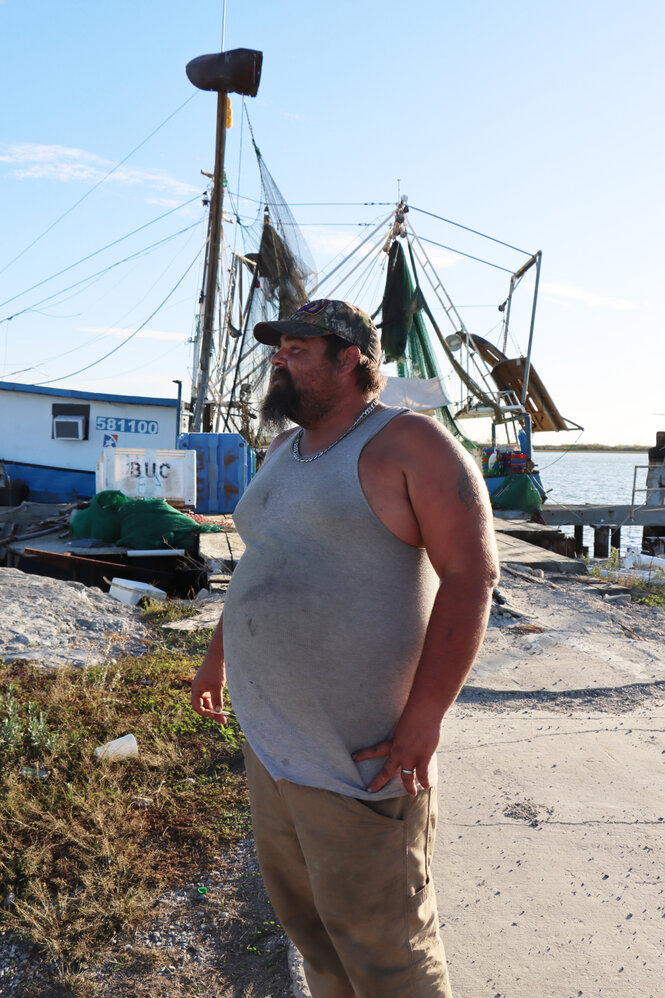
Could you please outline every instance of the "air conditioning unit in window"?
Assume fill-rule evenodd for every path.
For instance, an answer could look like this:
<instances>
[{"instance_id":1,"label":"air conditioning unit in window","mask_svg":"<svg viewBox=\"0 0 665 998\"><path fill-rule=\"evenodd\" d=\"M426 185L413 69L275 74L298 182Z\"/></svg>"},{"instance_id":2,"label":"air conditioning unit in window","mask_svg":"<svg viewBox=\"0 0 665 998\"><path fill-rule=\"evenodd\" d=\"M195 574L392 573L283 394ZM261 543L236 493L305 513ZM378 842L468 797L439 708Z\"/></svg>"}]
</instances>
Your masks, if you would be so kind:
<instances>
[{"instance_id":1,"label":"air conditioning unit in window","mask_svg":"<svg viewBox=\"0 0 665 998\"><path fill-rule=\"evenodd\" d=\"M53 438L61 440L85 440L85 416L70 416L60 415L53 417Z\"/></svg>"}]
</instances>

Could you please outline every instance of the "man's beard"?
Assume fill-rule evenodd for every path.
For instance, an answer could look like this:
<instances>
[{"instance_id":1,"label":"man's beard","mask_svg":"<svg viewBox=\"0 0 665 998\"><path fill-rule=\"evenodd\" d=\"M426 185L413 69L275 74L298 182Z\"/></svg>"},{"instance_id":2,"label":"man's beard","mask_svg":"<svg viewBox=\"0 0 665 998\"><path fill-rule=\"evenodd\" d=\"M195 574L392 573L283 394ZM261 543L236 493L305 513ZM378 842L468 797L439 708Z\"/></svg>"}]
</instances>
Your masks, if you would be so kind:
<instances>
[{"instance_id":1,"label":"man's beard","mask_svg":"<svg viewBox=\"0 0 665 998\"><path fill-rule=\"evenodd\" d=\"M313 425L329 412L332 407L332 402L305 389L296 388L288 371L281 369L272 371L268 388L260 407L261 425L268 430L278 433L286 429L290 422L306 427Z\"/></svg>"}]
</instances>

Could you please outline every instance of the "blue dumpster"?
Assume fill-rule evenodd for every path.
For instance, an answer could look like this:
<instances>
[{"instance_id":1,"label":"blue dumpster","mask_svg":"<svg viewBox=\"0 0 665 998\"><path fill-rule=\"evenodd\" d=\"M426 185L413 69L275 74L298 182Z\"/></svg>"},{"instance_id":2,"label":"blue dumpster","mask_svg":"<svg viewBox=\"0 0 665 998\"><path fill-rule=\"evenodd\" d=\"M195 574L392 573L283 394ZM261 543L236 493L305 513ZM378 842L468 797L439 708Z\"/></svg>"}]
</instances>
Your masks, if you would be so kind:
<instances>
[{"instance_id":1,"label":"blue dumpster","mask_svg":"<svg viewBox=\"0 0 665 998\"><path fill-rule=\"evenodd\" d=\"M178 438L178 448L196 451L196 468L197 502L195 511L199 513L232 513L256 471L255 451L238 433L183 433Z\"/></svg>"}]
</instances>

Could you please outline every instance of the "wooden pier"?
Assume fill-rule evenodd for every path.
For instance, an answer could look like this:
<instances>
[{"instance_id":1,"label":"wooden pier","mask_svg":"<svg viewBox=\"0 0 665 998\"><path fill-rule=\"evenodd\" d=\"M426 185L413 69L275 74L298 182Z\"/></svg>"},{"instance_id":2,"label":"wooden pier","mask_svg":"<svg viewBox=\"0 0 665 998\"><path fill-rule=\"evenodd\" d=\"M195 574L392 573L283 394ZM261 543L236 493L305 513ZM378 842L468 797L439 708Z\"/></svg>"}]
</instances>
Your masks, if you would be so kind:
<instances>
[{"instance_id":1,"label":"wooden pier","mask_svg":"<svg viewBox=\"0 0 665 998\"><path fill-rule=\"evenodd\" d=\"M586 574L587 569L583 562L575 559L575 545L573 539L566 536L554 526L543 525L511 516L502 516L495 511L494 525L500 561L502 565L522 565L532 569L541 569L546 572L564 574Z\"/></svg>"},{"instance_id":2,"label":"wooden pier","mask_svg":"<svg viewBox=\"0 0 665 998\"><path fill-rule=\"evenodd\" d=\"M545 503L540 513L546 525L553 527L568 525L574 528L576 554L581 554L583 545L583 529L586 525L594 529L594 557L601 558L609 557L611 547L619 548L621 527L631 525L654 527L665 527L665 507L641 506L632 506L628 504L604 505L579 504L559 505Z\"/></svg>"}]
</instances>

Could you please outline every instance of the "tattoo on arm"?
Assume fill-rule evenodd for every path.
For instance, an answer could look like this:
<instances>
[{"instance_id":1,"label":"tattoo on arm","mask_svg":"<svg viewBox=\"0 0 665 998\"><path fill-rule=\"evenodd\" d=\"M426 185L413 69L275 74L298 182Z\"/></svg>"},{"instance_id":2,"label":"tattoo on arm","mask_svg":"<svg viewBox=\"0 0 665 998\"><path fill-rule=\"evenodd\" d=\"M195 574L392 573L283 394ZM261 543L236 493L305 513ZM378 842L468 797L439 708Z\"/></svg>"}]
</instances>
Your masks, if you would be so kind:
<instances>
[{"instance_id":1,"label":"tattoo on arm","mask_svg":"<svg viewBox=\"0 0 665 998\"><path fill-rule=\"evenodd\" d=\"M474 506L474 489L469 474L463 465L460 470L460 474L457 485L459 500L469 512Z\"/></svg>"}]
</instances>

